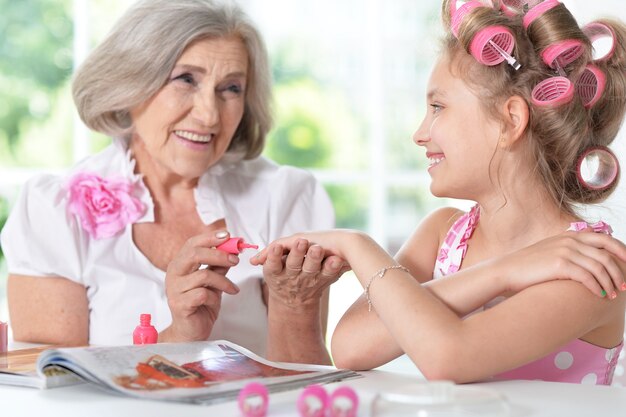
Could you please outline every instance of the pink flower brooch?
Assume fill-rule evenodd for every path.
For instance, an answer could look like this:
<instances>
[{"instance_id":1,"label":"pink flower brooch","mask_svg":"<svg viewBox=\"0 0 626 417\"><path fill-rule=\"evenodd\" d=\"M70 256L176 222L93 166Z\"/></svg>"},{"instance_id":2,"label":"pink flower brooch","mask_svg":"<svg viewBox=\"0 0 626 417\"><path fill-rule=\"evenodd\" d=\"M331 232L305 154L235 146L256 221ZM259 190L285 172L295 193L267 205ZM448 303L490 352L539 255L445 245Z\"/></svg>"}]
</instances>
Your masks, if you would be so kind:
<instances>
[{"instance_id":1,"label":"pink flower brooch","mask_svg":"<svg viewBox=\"0 0 626 417\"><path fill-rule=\"evenodd\" d=\"M140 200L133 195L134 184L122 178L106 179L95 174L82 172L71 177L67 185L69 196L68 211L79 218L83 228L95 239L108 238L113 236L122 230L129 224L133 223L142 217L146 209Z\"/></svg>"}]
</instances>

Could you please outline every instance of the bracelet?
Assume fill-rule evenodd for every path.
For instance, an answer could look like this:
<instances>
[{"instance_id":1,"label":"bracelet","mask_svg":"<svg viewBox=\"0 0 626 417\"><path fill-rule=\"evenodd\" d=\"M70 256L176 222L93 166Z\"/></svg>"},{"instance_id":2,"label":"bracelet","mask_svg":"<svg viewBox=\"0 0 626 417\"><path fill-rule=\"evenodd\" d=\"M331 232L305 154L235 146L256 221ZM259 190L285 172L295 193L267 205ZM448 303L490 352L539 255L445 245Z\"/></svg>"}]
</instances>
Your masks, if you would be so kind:
<instances>
[{"instance_id":1,"label":"bracelet","mask_svg":"<svg viewBox=\"0 0 626 417\"><path fill-rule=\"evenodd\" d=\"M368 312L371 312L372 304L369 292L370 287L373 281L377 278L383 278L387 271L395 269L398 269L410 274L410 271L405 267L401 265L391 265L393 266L388 266L381 269L372 276L369 281L365 288L364 292L368 305Z\"/></svg>"}]
</instances>

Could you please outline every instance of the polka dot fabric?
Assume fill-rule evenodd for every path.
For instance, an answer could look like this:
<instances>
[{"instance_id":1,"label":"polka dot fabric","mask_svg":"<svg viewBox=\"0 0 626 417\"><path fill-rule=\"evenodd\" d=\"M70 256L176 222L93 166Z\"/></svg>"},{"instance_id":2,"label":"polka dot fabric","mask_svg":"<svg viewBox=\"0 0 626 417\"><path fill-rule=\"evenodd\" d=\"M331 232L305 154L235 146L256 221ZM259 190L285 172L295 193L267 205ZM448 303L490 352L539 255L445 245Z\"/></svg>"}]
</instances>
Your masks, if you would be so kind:
<instances>
[{"instance_id":1,"label":"polka dot fabric","mask_svg":"<svg viewBox=\"0 0 626 417\"><path fill-rule=\"evenodd\" d=\"M543 358L513 370L496 375L493 379L500 380L518 379L531 380L539 380L597 385L610 385L613 379L613 374L616 369L619 356L622 351L623 343L611 349L607 349L576 339L553 353L548 355Z\"/></svg>"},{"instance_id":2,"label":"polka dot fabric","mask_svg":"<svg viewBox=\"0 0 626 417\"><path fill-rule=\"evenodd\" d=\"M493 376L497 380L523 379L598 385L611 385L626 386L626 378L625 371L626 361L622 343L611 349L604 348L576 339L558 350L540 359L515 369ZM471 236L478 222L481 208L477 205L456 221L448 233L439 252L433 275L435 279L455 272L459 270L467 249L467 242ZM610 226L602 222L591 224L580 222L572 224L568 230L580 231L590 227L596 232L603 233L611 233Z\"/></svg>"}]
</instances>

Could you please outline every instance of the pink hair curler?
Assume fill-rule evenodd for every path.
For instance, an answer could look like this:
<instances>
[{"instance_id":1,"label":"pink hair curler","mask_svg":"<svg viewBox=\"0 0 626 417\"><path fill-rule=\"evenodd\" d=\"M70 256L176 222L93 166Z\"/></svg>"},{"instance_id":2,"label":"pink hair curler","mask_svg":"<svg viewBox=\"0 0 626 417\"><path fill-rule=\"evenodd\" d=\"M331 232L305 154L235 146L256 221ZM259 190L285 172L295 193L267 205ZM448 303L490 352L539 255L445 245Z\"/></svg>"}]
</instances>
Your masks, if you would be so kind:
<instances>
[{"instance_id":1,"label":"pink hair curler","mask_svg":"<svg viewBox=\"0 0 626 417\"><path fill-rule=\"evenodd\" d=\"M353 389L347 386L339 387L332 393L328 402L328 406L331 417L356 417L358 409L359 401L357 394Z\"/></svg>"},{"instance_id":2,"label":"pink hair curler","mask_svg":"<svg viewBox=\"0 0 626 417\"><path fill-rule=\"evenodd\" d=\"M563 68L572 63L584 53L584 46L581 41L572 39L557 42L547 47L541 52L541 56L545 64L554 69L558 69Z\"/></svg>"},{"instance_id":3,"label":"pink hair curler","mask_svg":"<svg viewBox=\"0 0 626 417\"><path fill-rule=\"evenodd\" d=\"M0 354L2 353L6 353L8 350L8 323L3 323L5 322L0 321Z\"/></svg>"},{"instance_id":4,"label":"pink hair curler","mask_svg":"<svg viewBox=\"0 0 626 417\"><path fill-rule=\"evenodd\" d=\"M241 253L244 249L249 248L258 249L258 245L249 244L245 242L243 238L234 237L221 244L216 247L219 250L229 253L233 254L237 254Z\"/></svg>"},{"instance_id":5,"label":"pink hair curler","mask_svg":"<svg viewBox=\"0 0 626 417\"><path fill-rule=\"evenodd\" d=\"M450 2L451 6L450 10L451 14L451 30L454 36L458 38L458 31L461 24L466 15L471 11L479 7L486 7L484 4L477 0L472 0L464 2L457 8L457 4L462 2L456 1Z\"/></svg>"},{"instance_id":6,"label":"pink hair curler","mask_svg":"<svg viewBox=\"0 0 626 417\"><path fill-rule=\"evenodd\" d=\"M580 183L586 187L593 190L603 190L610 187L616 179L619 171L619 161L609 148L601 146L592 147L583 152L577 163L577 176Z\"/></svg>"},{"instance_id":7,"label":"pink hair curler","mask_svg":"<svg viewBox=\"0 0 626 417\"><path fill-rule=\"evenodd\" d=\"M328 395L325 389L321 385L314 384L306 387L297 400L297 407L301 417L324 417L325 415L328 402Z\"/></svg>"},{"instance_id":8,"label":"pink hair curler","mask_svg":"<svg viewBox=\"0 0 626 417\"><path fill-rule=\"evenodd\" d=\"M500 10L506 15L510 17L525 13L528 10L534 7L543 0L501 0L500 5Z\"/></svg>"},{"instance_id":9,"label":"pink hair curler","mask_svg":"<svg viewBox=\"0 0 626 417\"><path fill-rule=\"evenodd\" d=\"M539 2L526 13L523 18L523 27L527 30L530 25L540 16L549 10L550 10L560 4L560 2L556 0L544 0L546 1Z\"/></svg>"},{"instance_id":10,"label":"pink hair curler","mask_svg":"<svg viewBox=\"0 0 626 417\"><path fill-rule=\"evenodd\" d=\"M490 26L481 30L475 35L470 44L470 51L476 60L485 65L490 66L496 65L506 60L516 70L520 68L520 64L509 54L514 50L515 42L512 33L506 27L500 26Z\"/></svg>"},{"instance_id":11,"label":"pink hair curler","mask_svg":"<svg viewBox=\"0 0 626 417\"><path fill-rule=\"evenodd\" d=\"M533 104L542 107L552 107L561 105L569 102L572 100L574 93L574 88L570 80L565 77L558 76L556 77L551 77L542 81L533 88L531 95Z\"/></svg>"},{"instance_id":12,"label":"pink hair curler","mask_svg":"<svg viewBox=\"0 0 626 417\"><path fill-rule=\"evenodd\" d=\"M243 415L247 417L266 417L269 403L269 397L268 390L265 385L255 382L250 382L241 389L238 396L238 402L239 408Z\"/></svg>"},{"instance_id":13,"label":"pink hair curler","mask_svg":"<svg viewBox=\"0 0 626 417\"><path fill-rule=\"evenodd\" d=\"M588 64L585 69L575 84L575 88L577 93L581 98L586 109L587 108L591 108L599 100L603 93L606 85L606 76L599 68L594 65Z\"/></svg>"},{"instance_id":14,"label":"pink hair curler","mask_svg":"<svg viewBox=\"0 0 626 417\"><path fill-rule=\"evenodd\" d=\"M615 50L616 38L615 34L612 28L602 23L597 22L593 22L586 25L582 28L583 33L588 37L592 45L592 57L594 61L603 61L611 58Z\"/></svg>"}]
</instances>

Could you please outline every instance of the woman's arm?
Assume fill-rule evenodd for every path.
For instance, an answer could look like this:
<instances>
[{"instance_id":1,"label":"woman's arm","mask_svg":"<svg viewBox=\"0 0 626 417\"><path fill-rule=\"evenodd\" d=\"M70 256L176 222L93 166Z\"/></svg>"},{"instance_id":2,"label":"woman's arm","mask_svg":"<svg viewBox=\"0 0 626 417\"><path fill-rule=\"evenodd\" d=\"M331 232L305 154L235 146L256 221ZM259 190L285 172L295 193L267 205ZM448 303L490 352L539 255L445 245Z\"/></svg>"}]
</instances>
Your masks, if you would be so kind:
<instances>
[{"instance_id":1,"label":"woman's arm","mask_svg":"<svg viewBox=\"0 0 626 417\"><path fill-rule=\"evenodd\" d=\"M268 259L264 266L264 276L268 291L268 346L267 353L268 359L287 362L331 364L331 360L325 345L325 339L328 309L329 286L338 279L342 271L343 261L335 256L325 258L323 249L317 245L309 245L308 241L301 238L284 257L282 245L270 245Z\"/></svg>"},{"instance_id":2,"label":"woman's arm","mask_svg":"<svg viewBox=\"0 0 626 417\"><path fill-rule=\"evenodd\" d=\"M61 277L37 277L17 275L8 275L8 302L13 336L16 341L60 345L87 345L89 338L89 318L88 301L85 286Z\"/></svg>"}]
</instances>

